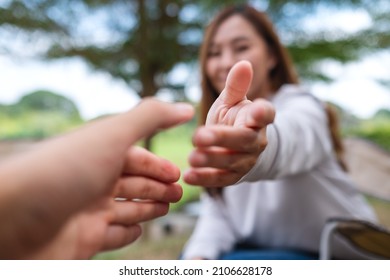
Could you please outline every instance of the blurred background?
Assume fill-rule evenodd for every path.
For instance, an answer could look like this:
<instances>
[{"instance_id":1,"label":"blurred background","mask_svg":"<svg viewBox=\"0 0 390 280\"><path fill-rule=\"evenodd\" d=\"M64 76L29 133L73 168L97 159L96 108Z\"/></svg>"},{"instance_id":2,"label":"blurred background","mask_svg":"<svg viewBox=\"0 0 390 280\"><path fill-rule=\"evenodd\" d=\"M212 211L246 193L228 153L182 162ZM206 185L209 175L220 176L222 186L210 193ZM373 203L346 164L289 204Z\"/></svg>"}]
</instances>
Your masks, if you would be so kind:
<instances>
[{"instance_id":1,"label":"blurred background","mask_svg":"<svg viewBox=\"0 0 390 280\"><path fill-rule=\"evenodd\" d=\"M14 153L28 150L34 142L74 129L91 120L130 109L143 97L153 96L166 101L186 101L196 105L200 97L197 56L205 25L220 8L231 3L249 3L267 12L275 24L283 41L290 51L303 83L318 97L333 104L337 108L347 149L347 157L353 178L377 211L384 226L390 226L390 93L390 0L348 0L290 0L257 1L177 0L0 0L0 160ZM200 189L183 184L185 194L179 203L172 205L169 215L145 225L145 234L139 241L127 248L98 255L102 259L176 259L196 220ZM196 126L196 118L189 123L156 135L140 144L178 164L183 170L187 168L187 157L192 148L191 135Z\"/></svg>"}]
</instances>

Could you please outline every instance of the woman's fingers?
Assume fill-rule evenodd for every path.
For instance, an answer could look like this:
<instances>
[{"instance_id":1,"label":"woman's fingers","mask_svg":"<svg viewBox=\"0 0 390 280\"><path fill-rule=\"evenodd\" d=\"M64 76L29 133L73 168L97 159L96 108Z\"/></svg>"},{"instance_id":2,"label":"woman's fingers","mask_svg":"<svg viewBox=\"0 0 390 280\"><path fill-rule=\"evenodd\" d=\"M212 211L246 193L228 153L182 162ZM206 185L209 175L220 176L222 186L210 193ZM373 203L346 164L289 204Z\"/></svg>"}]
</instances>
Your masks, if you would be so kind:
<instances>
[{"instance_id":1,"label":"woman's fingers","mask_svg":"<svg viewBox=\"0 0 390 280\"><path fill-rule=\"evenodd\" d=\"M242 175L231 171L221 169L211 168L191 168L185 172L183 177L185 182L189 184L198 186L207 187L222 187L233 184L237 182L241 179Z\"/></svg>"},{"instance_id":2,"label":"woman's fingers","mask_svg":"<svg viewBox=\"0 0 390 280\"><path fill-rule=\"evenodd\" d=\"M257 149L258 133L259 132L252 129L241 127L235 127L223 125L214 125L210 126L201 127L194 133L193 140L193 145L197 147L206 147L217 146L226 148L231 150L238 151L245 151L249 152Z\"/></svg>"},{"instance_id":3,"label":"woman's fingers","mask_svg":"<svg viewBox=\"0 0 390 280\"><path fill-rule=\"evenodd\" d=\"M136 176L131 176L127 177L122 177L117 183L115 187L114 197L128 199L128 200L137 199L152 200L169 203L175 202L179 201L182 196L183 192L182 188L179 184L175 183L165 183L144 177Z\"/></svg>"},{"instance_id":4,"label":"woman's fingers","mask_svg":"<svg viewBox=\"0 0 390 280\"><path fill-rule=\"evenodd\" d=\"M267 144L266 128L256 130L244 127L234 127L222 125L223 126L208 126L200 128L195 134L193 141L197 148L189 155L189 163L193 167L184 174L184 181L193 185L201 185L207 187L219 187L234 184L246 174L255 165L259 155L265 148Z\"/></svg>"},{"instance_id":5,"label":"woman's fingers","mask_svg":"<svg viewBox=\"0 0 390 280\"><path fill-rule=\"evenodd\" d=\"M268 101L264 99L255 99L251 104L247 105L247 110L245 118L245 126L251 128L256 129L260 129L273 122L275 117L275 110L273 105Z\"/></svg>"},{"instance_id":6,"label":"woman's fingers","mask_svg":"<svg viewBox=\"0 0 390 280\"><path fill-rule=\"evenodd\" d=\"M123 169L123 173L129 175L150 177L163 182L170 183L176 182L180 176L180 170L177 166L165 159L163 159L148 151L140 147L132 146L128 151L126 157L125 164Z\"/></svg>"},{"instance_id":7,"label":"woman's fingers","mask_svg":"<svg viewBox=\"0 0 390 280\"><path fill-rule=\"evenodd\" d=\"M197 168L209 167L227 170L228 171L238 173L246 173L253 167L257 160L259 154L241 153L232 153L227 150L215 149L209 149L205 150L197 149L192 152L189 157L189 162L192 167Z\"/></svg>"}]
</instances>

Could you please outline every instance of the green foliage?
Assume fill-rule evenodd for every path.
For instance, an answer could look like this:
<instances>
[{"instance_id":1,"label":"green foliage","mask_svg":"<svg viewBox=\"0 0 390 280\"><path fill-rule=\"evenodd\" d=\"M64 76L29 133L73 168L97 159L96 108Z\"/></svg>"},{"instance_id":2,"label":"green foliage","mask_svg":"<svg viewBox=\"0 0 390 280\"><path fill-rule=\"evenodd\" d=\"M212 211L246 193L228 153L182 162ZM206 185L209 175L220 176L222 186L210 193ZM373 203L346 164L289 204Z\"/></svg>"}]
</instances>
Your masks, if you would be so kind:
<instances>
[{"instance_id":1,"label":"green foliage","mask_svg":"<svg viewBox=\"0 0 390 280\"><path fill-rule=\"evenodd\" d=\"M270 16L290 51L301 75L306 79L317 79L330 80L316 65L322 60L331 59L343 62L359 59L362 55L390 47L390 21L388 0L377 0L373 6L370 0L328 0L324 1L294 0L254 0L250 1L240 0L180 0L176 1L156 0L113 1L93 0L74 1L62 0L16 0L3 5L0 9L0 30L5 34L12 34L16 31L24 35L26 40L40 40L43 44L36 44L28 51L49 59L79 56L95 69L106 72L125 81L141 96L153 96L160 88L182 89L183 85L173 84L167 74L179 63L191 63L197 60L198 47L201 42L204 27L213 15L225 5L249 3L265 9ZM308 33L302 26L302 19L322 9L335 10L366 11L374 24L366 29L353 33L330 30ZM10 50L5 40L0 42L0 47Z\"/></svg>"},{"instance_id":2,"label":"green foliage","mask_svg":"<svg viewBox=\"0 0 390 280\"><path fill-rule=\"evenodd\" d=\"M384 125L366 126L361 129L353 132L353 134L354 134L359 137L367 139L377 144L388 151L390 151L390 125L386 125L382 124Z\"/></svg>"},{"instance_id":3,"label":"green foliage","mask_svg":"<svg viewBox=\"0 0 390 280\"><path fill-rule=\"evenodd\" d=\"M340 107L335 104L331 103L331 104L337 113L340 125L341 132L343 137L356 137L366 139L376 144L386 150L390 152L390 110L385 108L378 110L376 114L372 118L363 120L358 118L352 114L348 113Z\"/></svg>"},{"instance_id":4,"label":"green foliage","mask_svg":"<svg viewBox=\"0 0 390 280\"><path fill-rule=\"evenodd\" d=\"M83 122L77 108L72 101L59 95L45 91L37 91L22 97L16 104L6 105L0 105L0 140L30 139L41 139L61 133L65 132L78 126Z\"/></svg>"},{"instance_id":5,"label":"green foliage","mask_svg":"<svg viewBox=\"0 0 390 280\"><path fill-rule=\"evenodd\" d=\"M145 0L124 1L120 0L108 1L20 0L12 3L0 11L0 25L4 31L12 32L16 29L24 34L27 40L38 35L45 39L43 45L30 50L36 54L49 59L68 57L81 57L93 68L110 73L114 77L124 80L142 97L155 95L160 88L176 88L165 75L179 62L187 62L196 56L200 35L195 43L192 39L201 28L200 23L183 21L180 14L185 5L194 1L167 1ZM24 22L31 22L27 26ZM33 30L28 26L34 26Z\"/></svg>"},{"instance_id":6,"label":"green foliage","mask_svg":"<svg viewBox=\"0 0 390 280\"><path fill-rule=\"evenodd\" d=\"M386 120L389 121L390 119L390 110L388 109L383 109L385 108L378 110L374 117L374 118L380 120L378 119L383 119L385 122Z\"/></svg>"},{"instance_id":7,"label":"green foliage","mask_svg":"<svg viewBox=\"0 0 390 280\"><path fill-rule=\"evenodd\" d=\"M354 136L363 138L371 141L388 151L390 151L390 115L388 115L388 110L379 110L375 117L369 120L362 121L360 125L349 131L348 134Z\"/></svg>"},{"instance_id":8,"label":"green foliage","mask_svg":"<svg viewBox=\"0 0 390 280\"><path fill-rule=\"evenodd\" d=\"M0 127L0 138L1 140L29 139L41 139L67 131L79 125L82 122L70 122L61 112L38 112L30 111L11 118L4 116L0 116L0 121L2 124Z\"/></svg>"},{"instance_id":9,"label":"green foliage","mask_svg":"<svg viewBox=\"0 0 390 280\"><path fill-rule=\"evenodd\" d=\"M23 96L20 100L17 105L17 109L21 111L39 111L43 112L58 111L68 118L80 119L80 115L78 110L75 104L70 100L60 95L58 95L48 91L44 91L40 90L27 95Z\"/></svg>"}]
</instances>

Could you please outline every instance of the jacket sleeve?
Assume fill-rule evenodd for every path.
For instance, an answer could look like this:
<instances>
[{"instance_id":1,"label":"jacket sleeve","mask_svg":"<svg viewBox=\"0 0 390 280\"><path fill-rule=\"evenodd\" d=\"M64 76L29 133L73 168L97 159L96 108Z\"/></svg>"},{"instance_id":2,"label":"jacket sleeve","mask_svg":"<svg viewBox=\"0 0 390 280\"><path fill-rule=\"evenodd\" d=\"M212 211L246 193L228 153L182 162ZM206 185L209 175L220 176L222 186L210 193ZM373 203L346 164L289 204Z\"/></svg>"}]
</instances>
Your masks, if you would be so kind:
<instances>
[{"instance_id":1,"label":"jacket sleeve","mask_svg":"<svg viewBox=\"0 0 390 280\"><path fill-rule=\"evenodd\" d=\"M236 237L227 217L224 210L223 200L219 199L214 199L205 194L202 194L201 199L201 212L194 231L191 237L184 248L182 256L182 259L204 258L205 259L218 259L222 253L229 251L232 249L236 241Z\"/></svg>"},{"instance_id":2,"label":"jacket sleeve","mask_svg":"<svg viewBox=\"0 0 390 280\"><path fill-rule=\"evenodd\" d=\"M267 127L268 146L259 157L254 167L238 182L276 179L296 174L310 170L323 161L333 156L332 151L332 144L328 124L328 118L322 103L310 94L306 94L296 95L292 94L291 97L283 97L283 100L276 102L275 106L276 110L275 122Z\"/></svg>"}]
</instances>

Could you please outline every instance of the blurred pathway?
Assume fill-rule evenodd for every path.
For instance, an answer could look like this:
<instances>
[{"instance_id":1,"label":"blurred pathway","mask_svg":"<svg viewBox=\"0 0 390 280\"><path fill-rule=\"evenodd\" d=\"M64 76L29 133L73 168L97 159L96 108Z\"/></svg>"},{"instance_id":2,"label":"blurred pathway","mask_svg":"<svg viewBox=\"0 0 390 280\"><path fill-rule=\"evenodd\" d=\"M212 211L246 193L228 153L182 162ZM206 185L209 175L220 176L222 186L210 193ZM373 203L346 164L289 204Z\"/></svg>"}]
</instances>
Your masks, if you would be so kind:
<instances>
[{"instance_id":1,"label":"blurred pathway","mask_svg":"<svg viewBox=\"0 0 390 280\"><path fill-rule=\"evenodd\" d=\"M346 158L352 179L355 181L361 191L372 196L379 198L383 198L390 201L390 153L370 142L362 139L350 138L345 140Z\"/></svg>"}]
</instances>

